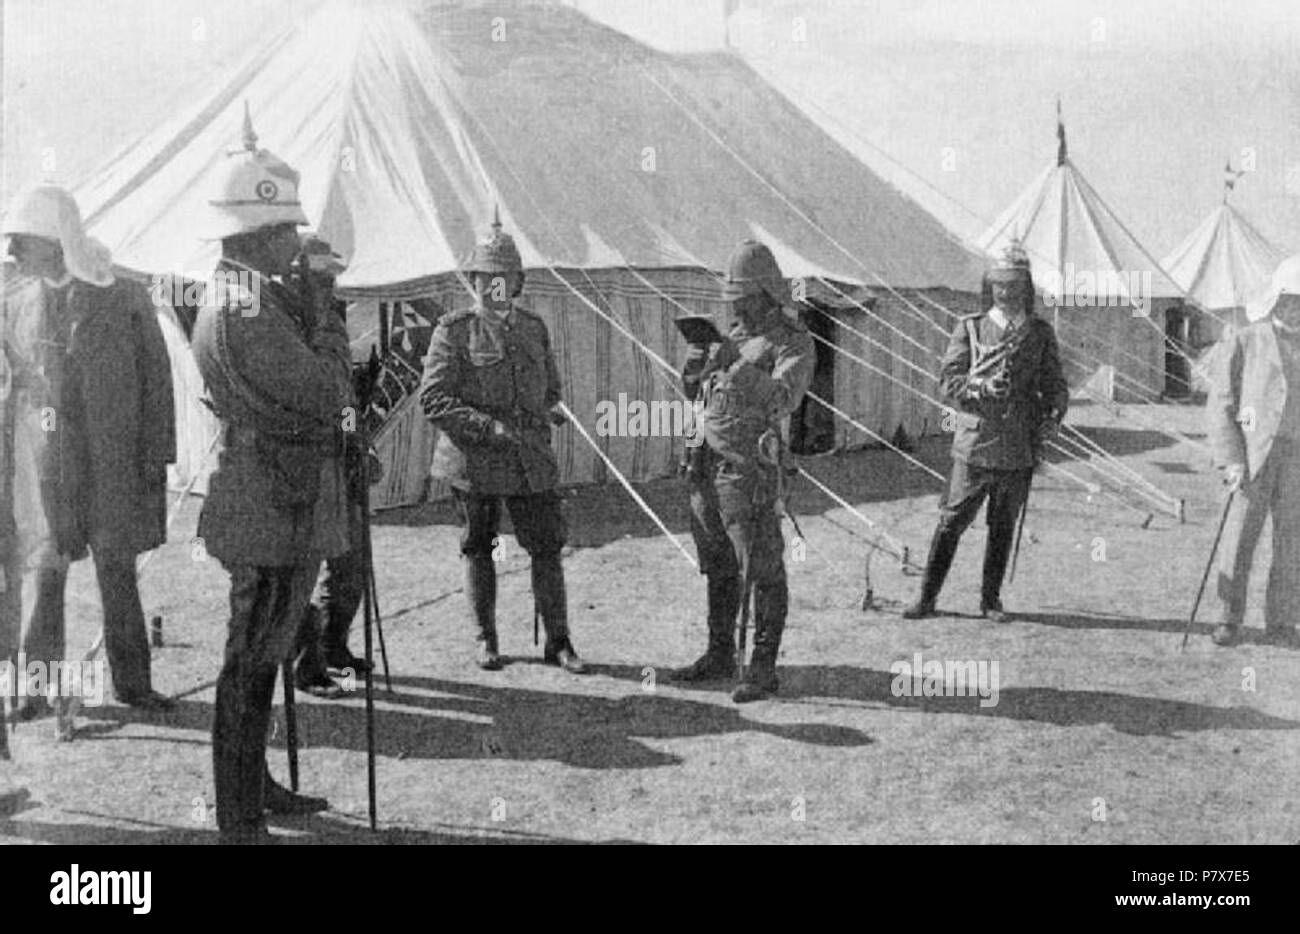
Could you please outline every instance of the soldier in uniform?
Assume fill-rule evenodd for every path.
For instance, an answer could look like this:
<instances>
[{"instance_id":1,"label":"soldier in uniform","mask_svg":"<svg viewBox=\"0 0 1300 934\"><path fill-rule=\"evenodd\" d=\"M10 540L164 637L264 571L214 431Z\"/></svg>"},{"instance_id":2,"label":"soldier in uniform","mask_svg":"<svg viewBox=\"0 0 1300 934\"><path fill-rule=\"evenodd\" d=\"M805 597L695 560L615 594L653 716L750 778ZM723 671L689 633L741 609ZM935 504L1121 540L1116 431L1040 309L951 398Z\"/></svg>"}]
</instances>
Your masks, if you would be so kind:
<instances>
[{"instance_id":1,"label":"soldier in uniform","mask_svg":"<svg viewBox=\"0 0 1300 934\"><path fill-rule=\"evenodd\" d=\"M707 580L708 651L690 667L675 673L674 681L693 682L732 677L735 673L735 626L742 599L748 599L747 585L753 588L755 625L751 663L733 698L737 704L760 699L777 692L776 662L789 603L778 502L782 479L780 461L761 451L774 441L779 450L784 423L800 403L811 381L815 362L814 343L803 325L784 311L785 280L770 250L763 244L748 239L739 244L730 258L723 294L731 304L734 322L725 338L714 344L691 343L681 377L689 397L704 403L697 427L702 443L688 451L692 530L701 569Z\"/></svg>"},{"instance_id":2,"label":"soldier in uniform","mask_svg":"<svg viewBox=\"0 0 1300 934\"><path fill-rule=\"evenodd\" d=\"M530 554L533 595L546 633L545 660L575 674L586 671L570 640L561 552L566 534L557 490L558 464L551 447L552 425L563 419L552 412L561 399L561 384L544 321L515 301L523 289L524 277L520 253L497 219L490 236L477 244L465 269L475 294L474 307L445 315L436 326L425 360L419 394L425 414L439 429L431 473L451 483L463 527L461 542L465 588L478 645L477 664L487 671L502 667L495 620L496 580L493 552L503 498L509 510L519 544Z\"/></svg>"},{"instance_id":3,"label":"soldier in uniform","mask_svg":"<svg viewBox=\"0 0 1300 934\"><path fill-rule=\"evenodd\" d=\"M955 410L945 414L955 419L951 481L940 503L940 519L932 540L918 601L903 611L904 618L930 617L961 538L987 498L988 536L984 559L980 609L984 617L997 622L1007 621L1000 594L1019 515L1025 504L1042 443L1056 431L1068 406L1068 387L1060 364L1057 342L1051 325L1033 312L1034 290L1028 257L1015 242L1004 251L986 277L993 304L985 313L963 317L955 326L942 361L940 380L943 397Z\"/></svg>"},{"instance_id":4,"label":"soldier in uniform","mask_svg":"<svg viewBox=\"0 0 1300 934\"><path fill-rule=\"evenodd\" d=\"M364 547L365 537L363 506L367 499L361 485L365 476L372 485L382 479L382 465L361 431L350 431L345 434L346 446L344 468L350 501L348 530L349 551L324 561L313 600L306 609L295 646L295 682L297 689L321 699L342 699L348 694L330 675L354 678L370 670L371 664L364 658L353 655L348 646L348 635L369 583L369 556ZM303 252L293 281L305 303L317 308L317 314L333 313L346 320L346 303L333 298L336 275L346 268L340 257L315 233L305 232L302 241ZM360 409L367 404L372 373L369 365L353 365L353 389Z\"/></svg>"},{"instance_id":5,"label":"soldier in uniform","mask_svg":"<svg viewBox=\"0 0 1300 934\"><path fill-rule=\"evenodd\" d=\"M212 735L217 822L224 843L267 843L266 813L308 813L329 807L323 799L297 795L273 781L266 763L266 739L277 672L290 652L322 560L348 550L348 499L342 465L344 415L352 403L348 341L342 319L335 313L316 314L285 281L300 250L297 226L307 223L298 198L298 174L270 152L258 148L250 127L246 127L246 149L231 157L212 207L211 239L221 239L222 255L213 284L222 285L199 312L191 344L223 430L223 443L197 529L205 547L230 573L230 618L223 665L217 683Z\"/></svg>"}]
</instances>

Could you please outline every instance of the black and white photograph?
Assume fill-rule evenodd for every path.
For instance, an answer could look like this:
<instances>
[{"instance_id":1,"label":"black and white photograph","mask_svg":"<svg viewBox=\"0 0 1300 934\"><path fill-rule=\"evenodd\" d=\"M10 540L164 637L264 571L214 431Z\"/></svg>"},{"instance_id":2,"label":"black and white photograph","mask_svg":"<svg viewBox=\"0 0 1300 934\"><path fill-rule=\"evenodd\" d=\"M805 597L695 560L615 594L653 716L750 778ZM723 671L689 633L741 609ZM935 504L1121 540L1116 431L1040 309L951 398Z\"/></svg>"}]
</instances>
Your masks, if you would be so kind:
<instances>
[{"instance_id":1,"label":"black and white photograph","mask_svg":"<svg viewBox=\"0 0 1300 934\"><path fill-rule=\"evenodd\" d=\"M1249 873L1233 855L1122 860L1121 848L1300 844L1300 5L1278 0L3 0L0 214L0 843L60 845L76 854L32 897L56 905L149 905L141 879L110 886L101 847L415 844L1109 845L1119 868L1088 889L1098 904L1239 910L1251 905Z\"/></svg>"}]
</instances>

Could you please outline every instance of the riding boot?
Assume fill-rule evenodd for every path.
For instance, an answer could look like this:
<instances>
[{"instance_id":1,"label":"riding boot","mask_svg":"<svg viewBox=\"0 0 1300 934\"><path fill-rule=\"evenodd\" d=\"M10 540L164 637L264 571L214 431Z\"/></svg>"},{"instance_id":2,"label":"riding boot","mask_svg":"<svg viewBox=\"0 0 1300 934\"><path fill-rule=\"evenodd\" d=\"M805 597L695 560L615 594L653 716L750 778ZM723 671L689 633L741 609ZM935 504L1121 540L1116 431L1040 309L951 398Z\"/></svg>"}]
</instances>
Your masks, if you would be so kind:
<instances>
[{"instance_id":1,"label":"riding boot","mask_svg":"<svg viewBox=\"0 0 1300 934\"><path fill-rule=\"evenodd\" d=\"M1000 599L1000 591L1013 544L1013 533L1009 530L996 530L991 527L985 551L982 579L981 600L981 611L985 616L1002 623L1006 618Z\"/></svg>"},{"instance_id":2,"label":"riding boot","mask_svg":"<svg viewBox=\"0 0 1300 934\"><path fill-rule=\"evenodd\" d=\"M938 597L955 556L960 537L940 524L936 529L931 544L922 580L920 597L917 602L903 611L904 618L921 618L932 614Z\"/></svg>"},{"instance_id":3,"label":"riding boot","mask_svg":"<svg viewBox=\"0 0 1300 934\"><path fill-rule=\"evenodd\" d=\"M475 628L478 647L477 665L486 670L497 670L501 667L495 622L496 584L495 568L492 557L488 555L467 555L464 559L464 585L471 613L471 620Z\"/></svg>"},{"instance_id":4,"label":"riding boot","mask_svg":"<svg viewBox=\"0 0 1300 934\"><path fill-rule=\"evenodd\" d=\"M546 663L560 666L571 673L580 674L586 672L586 666L577 654L572 644L568 626L567 599L563 569L560 553L541 555L533 555L531 565L531 579L534 598L546 637L544 659Z\"/></svg>"},{"instance_id":5,"label":"riding boot","mask_svg":"<svg viewBox=\"0 0 1300 934\"><path fill-rule=\"evenodd\" d=\"M322 579L320 607L324 617L321 648L327 667L338 669L352 668L356 672L363 672L369 667L366 660L352 654L348 646L349 632L363 602L365 590L369 584L368 572L364 555L359 548L327 562L326 573Z\"/></svg>"},{"instance_id":6,"label":"riding boot","mask_svg":"<svg viewBox=\"0 0 1300 934\"><path fill-rule=\"evenodd\" d=\"M735 671L735 623L740 604L740 579L733 575L711 574L706 577L708 609L707 613L708 641L706 653L688 667L673 674L672 680L686 683L722 679L732 677Z\"/></svg>"},{"instance_id":7,"label":"riding boot","mask_svg":"<svg viewBox=\"0 0 1300 934\"><path fill-rule=\"evenodd\" d=\"M775 669L788 608L788 584L783 576L776 581L755 585L754 604L754 646L744 680L733 693L735 703L744 703L765 698L777 693L780 686Z\"/></svg>"}]
</instances>

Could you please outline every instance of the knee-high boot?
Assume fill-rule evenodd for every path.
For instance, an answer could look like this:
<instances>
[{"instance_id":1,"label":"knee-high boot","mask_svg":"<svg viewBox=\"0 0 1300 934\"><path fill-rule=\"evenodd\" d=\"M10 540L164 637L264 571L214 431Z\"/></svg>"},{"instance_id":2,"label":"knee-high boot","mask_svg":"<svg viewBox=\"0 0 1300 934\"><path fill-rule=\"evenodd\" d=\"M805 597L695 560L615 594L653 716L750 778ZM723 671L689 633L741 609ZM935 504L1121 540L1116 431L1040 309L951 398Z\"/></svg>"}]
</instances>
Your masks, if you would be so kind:
<instances>
[{"instance_id":1,"label":"knee-high boot","mask_svg":"<svg viewBox=\"0 0 1300 934\"><path fill-rule=\"evenodd\" d=\"M904 617L909 618L923 617L932 613L956 553L960 535L940 523L933 535L922 580L919 600L903 612Z\"/></svg>"},{"instance_id":2,"label":"knee-high boot","mask_svg":"<svg viewBox=\"0 0 1300 934\"><path fill-rule=\"evenodd\" d=\"M487 670L494 670L500 667L495 619L496 589L495 567L491 555L465 555L464 560L464 585L478 645L478 665Z\"/></svg>"}]
</instances>

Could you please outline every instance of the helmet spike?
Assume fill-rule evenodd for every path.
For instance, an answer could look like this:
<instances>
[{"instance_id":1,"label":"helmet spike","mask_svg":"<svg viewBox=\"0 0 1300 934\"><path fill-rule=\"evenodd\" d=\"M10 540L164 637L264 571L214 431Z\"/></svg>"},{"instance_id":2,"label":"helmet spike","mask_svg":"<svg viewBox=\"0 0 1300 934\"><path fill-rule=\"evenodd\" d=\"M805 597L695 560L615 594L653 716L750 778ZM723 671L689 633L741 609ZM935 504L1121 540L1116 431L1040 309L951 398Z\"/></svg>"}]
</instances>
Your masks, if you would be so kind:
<instances>
[{"instance_id":1,"label":"helmet spike","mask_svg":"<svg viewBox=\"0 0 1300 934\"><path fill-rule=\"evenodd\" d=\"M494 203L494 214L492 228L494 232L499 232L502 228L499 212L499 203Z\"/></svg>"},{"instance_id":2,"label":"helmet spike","mask_svg":"<svg viewBox=\"0 0 1300 934\"><path fill-rule=\"evenodd\" d=\"M243 144L246 150L250 152L257 152L257 136L253 129L249 102L245 98L244 105L243 136Z\"/></svg>"}]
</instances>

